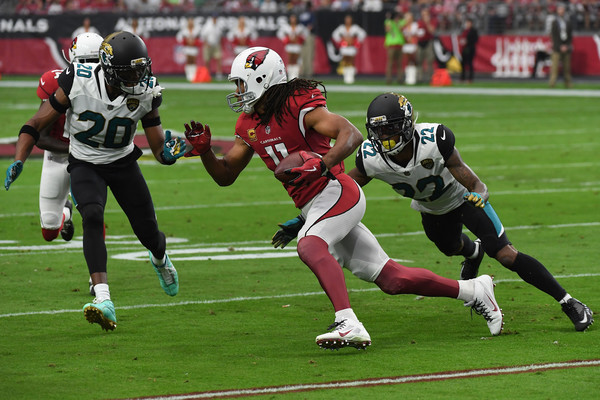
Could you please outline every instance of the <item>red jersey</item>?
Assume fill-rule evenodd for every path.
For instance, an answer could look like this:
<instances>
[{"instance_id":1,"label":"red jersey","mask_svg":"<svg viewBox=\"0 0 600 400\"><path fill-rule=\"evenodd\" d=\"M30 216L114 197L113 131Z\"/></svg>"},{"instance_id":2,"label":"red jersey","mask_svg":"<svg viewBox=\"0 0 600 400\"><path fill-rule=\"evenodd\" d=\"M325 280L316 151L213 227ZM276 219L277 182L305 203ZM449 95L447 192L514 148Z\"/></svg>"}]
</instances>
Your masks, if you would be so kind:
<instances>
[{"instance_id":1,"label":"red jersey","mask_svg":"<svg viewBox=\"0 0 600 400\"><path fill-rule=\"evenodd\" d=\"M58 77L63 70L57 69L54 70L50 70L46 72L41 76L37 90L37 95L42 101L46 101L58 88ZM53 139L69 142L69 138L64 136L65 114L62 114L50 129L50 135Z\"/></svg>"},{"instance_id":2,"label":"red jersey","mask_svg":"<svg viewBox=\"0 0 600 400\"><path fill-rule=\"evenodd\" d=\"M317 107L326 107L326 100L320 90L316 88L308 91L297 92L287 100L292 112L285 115L281 126L272 118L267 125L259 125L260 120L257 114L241 114L236 123L235 134L244 141L258 154L269 169L273 171L282 159L294 152L302 150L314 152L323 155L327 153L331 147L330 138L322 135L311 129L307 129L304 119L305 114ZM322 177L308 184L299 187L282 184L285 188L297 207L301 208L322 190L327 185L329 178ZM334 176L344 172L344 167L342 162L330 169Z\"/></svg>"}]
</instances>

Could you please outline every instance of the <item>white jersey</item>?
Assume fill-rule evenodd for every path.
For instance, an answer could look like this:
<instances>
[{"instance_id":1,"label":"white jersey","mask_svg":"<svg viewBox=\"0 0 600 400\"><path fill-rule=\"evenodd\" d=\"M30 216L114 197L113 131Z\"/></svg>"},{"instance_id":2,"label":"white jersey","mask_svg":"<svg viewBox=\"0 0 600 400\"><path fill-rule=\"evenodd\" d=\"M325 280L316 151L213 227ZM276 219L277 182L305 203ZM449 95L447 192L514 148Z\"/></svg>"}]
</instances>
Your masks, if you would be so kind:
<instances>
[{"instance_id":1,"label":"white jersey","mask_svg":"<svg viewBox=\"0 0 600 400\"><path fill-rule=\"evenodd\" d=\"M99 63L80 64L76 63L65 69L59 78L59 86L66 92L71 104L66 113L65 131L70 134L70 154L77 159L95 164L108 164L124 157L133 151L134 147L133 140L138 123L141 118L160 105L160 98L153 98L153 90L148 90L140 95L121 94L113 100L109 99L106 89L103 71ZM157 87L156 78L152 77L149 83L150 88Z\"/></svg>"},{"instance_id":2,"label":"white jersey","mask_svg":"<svg viewBox=\"0 0 600 400\"><path fill-rule=\"evenodd\" d=\"M441 124L429 123L415 124L415 131L413 141L413 157L405 167L396 164L388 157L377 152L370 140L364 141L359 149L356 160L356 166L362 173L371 178L379 179L391 185L394 190L403 196L412 198L411 207L417 211L437 215L445 214L463 204L463 196L468 190L457 181L445 166L445 162L450 156L454 150L455 137L451 130Z\"/></svg>"}]
</instances>

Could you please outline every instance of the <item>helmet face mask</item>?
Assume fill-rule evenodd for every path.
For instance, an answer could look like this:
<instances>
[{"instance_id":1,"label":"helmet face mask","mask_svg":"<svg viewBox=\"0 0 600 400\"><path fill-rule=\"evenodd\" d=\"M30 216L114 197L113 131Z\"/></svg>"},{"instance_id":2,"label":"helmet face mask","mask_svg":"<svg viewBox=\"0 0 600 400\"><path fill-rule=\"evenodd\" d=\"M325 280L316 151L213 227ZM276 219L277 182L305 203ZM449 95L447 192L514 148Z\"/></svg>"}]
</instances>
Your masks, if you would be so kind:
<instances>
[{"instance_id":1,"label":"helmet face mask","mask_svg":"<svg viewBox=\"0 0 600 400\"><path fill-rule=\"evenodd\" d=\"M236 84L236 91L227 95L226 97L229 107L235 112L239 112L243 111L249 114L254 112L254 105L259 100L266 90L275 85L288 82L284 63L280 56L276 52L271 49L263 47L252 47L243 51L234 59L228 79Z\"/></svg>"},{"instance_id":2,"label":"helmet face mask","mask_svg":"<svg viewBox=\"0 0 600 400\"><path fill-rule=\"evenodd\" d=\"M74 38L69 49L69 57L68 61L71 63L95 63L99 62L99 49L104 39L100 35L93 33L87 32L80 34Z\"/></svg>"},{"instance_id":3,"label":"helmet face mask","mask_svg":"<svg viewBox=\"0 0 600 400\"><path fill-rule=\"evenodd\" d=\"M367 121L366 125L368 136L376 151L382 154L393 155L397 154L404 149L405 146L411 142L414 134L414 125L413 108L409 101L404 96L391 93L385 93L374 99L369 106L367 113Z\"/></svg>"},{"instance_id":4,"label":"helmet face mask","mask_svg":"<svg viewBox=\"0 0 600 400\"><path fill-rule=\"evenodd\" d=\"M145 92L148 88L149 81L152 76L151 66L152 62L148 55L146 45L140 37L132 33L123 31L113 33L105 38L100 47L100 62L105 75L105 79L107 84L118 89L124 93L136 95Z\"/></svg>"}]
</instances>

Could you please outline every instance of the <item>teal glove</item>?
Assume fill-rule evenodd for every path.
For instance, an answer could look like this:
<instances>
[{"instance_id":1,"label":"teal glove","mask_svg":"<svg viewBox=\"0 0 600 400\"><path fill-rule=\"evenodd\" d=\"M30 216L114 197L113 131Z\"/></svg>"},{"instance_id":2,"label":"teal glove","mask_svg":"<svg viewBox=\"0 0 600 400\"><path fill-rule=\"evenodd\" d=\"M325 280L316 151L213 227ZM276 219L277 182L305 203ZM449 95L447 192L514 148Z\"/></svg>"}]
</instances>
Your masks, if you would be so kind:
<instances>
[{"instance_id":1,"label":"teal glove","mask_svg":"<svg viewBox=\"0 0 600 400\"><path fill-rule=\"evenodd\" d=\"M24 165L22 161L18 160L14 162L8 167L8 168L6 172L6 178L4 184L5 190L9 190L10 185L16 180L21 173Z\"/></svg>"},{"instance_id":2,"label":"teal glove","mask_svg":"<svg viewBox=\"0 0 600 400\"><path fill-rule=\"evenodd\" d=\"M185 142L182 138L178 137L171 138L171 131L167 130L165 133L165 139L163 147L162 158L165 164L171 164L175 163L178 158L182 157L185 153L186 146Z\"/></svg>"},{"instance_id":3,"label":"teal glove","mask_svg":"<svg viewBox=\"0 0 600 400\"><path fill-rule=\"evenodd\" d=\"M464 200L469 202L473 204L475 206L480 208L484 208L485 204L485 202L480 194L475 192L469 192L464 195Z\"/></svg>"},{"instance_id":4,"label":"teal glove","mask_svg":"<svg viewBox=\"0 0 600 400\"><path fill-rule=\"evenodd\" d=\"M304 224L305 221L302 215L298 215L298 216L281 224L277 224L280 228L274 235L272 238L272 243L274 248L281 247L282 249L292 240L296 238L298 233Z\"/></svg>"}]
</instances>

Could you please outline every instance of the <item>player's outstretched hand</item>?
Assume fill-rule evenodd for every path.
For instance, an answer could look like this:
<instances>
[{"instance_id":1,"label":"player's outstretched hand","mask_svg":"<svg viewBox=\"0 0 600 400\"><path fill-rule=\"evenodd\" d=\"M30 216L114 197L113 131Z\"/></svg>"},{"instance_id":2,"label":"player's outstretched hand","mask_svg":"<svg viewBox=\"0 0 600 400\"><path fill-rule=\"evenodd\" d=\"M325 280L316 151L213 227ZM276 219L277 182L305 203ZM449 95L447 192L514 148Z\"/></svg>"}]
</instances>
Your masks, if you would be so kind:
<instances>
[{"instance_id":1,"label":"player's outstretched hand","mask_svg":"<svg viewBox=\"0 0 600 400\"><path fill-rule=\"evenodd\" d=\"M272 236L272 244L274 248L281 247L282 249L292 240L296 238L298 233L304 224L305 221L302 215L298 215L298 216L281 224L277 224L281 228Z\"/></svg>"},{"instance_id":2,"label":"player's outstretched hand","mask_svg":"<svg viewBox=\"0 0 600 400\"><path fill-rule=\"evenodd\" d=\"M211 148L211 132L209 126L192 120L189 124L184 124L185 128L185 136L193 148L185 154L185 157L189 157L200 156L208 152Z\"/></svg>"},{"instance_id":3,"label":"player's outstretched hand","mask_svg":"<svg viewBox=\"0 0 600 400\"><path fill-rule=\"evenodd\" d=\"M480 208L484 208L485 204L485 202L483 198L479 193L473 192L469 192L464 195L464 200L469 202L473 204L475 206Z\"/></svg>"},{"instance_id":4,"label":"player's outstretched hand","mask_svg":"<svg viewBox=\"0 0 600 400\"><path fill-rule=\"evenodd\" d=\"M14 162L8 167L8 168L6 172L6 177L4 182L4 186L6 190L9 190L10 185L16 180L21 173L24 165L22 161L18 160Z\"/></svg>"},{"instance_id":5,"label":"player's outstretched hand","mask_svg":"<svg viewBox=\"0 0 600 400\"><path fill-rule=\"evenodd\" d=\"M163 147L163 158L167 163L171 164L175 162L178 158L182 157L185 153L186 147L186 143L182 138L178 137L171 138L171 131L167 130L165 133L165 139Z\"/></svg>"},{"instance_id":6,"label":"player's outstretched hand","mask_svg":"<svg viewBox=\"0 0 600 400\"><path fill-rule=\"evenodd\" d=\"M294 174L298 174L298 176L288 182L289 185L298 186L312 182L323 176L327 175L329 171L322 159L305 151L300 151L300 154L305 163L302 166L290 169L288 173L287 169L284 173Z\"/></svg>"}]
</instances>

